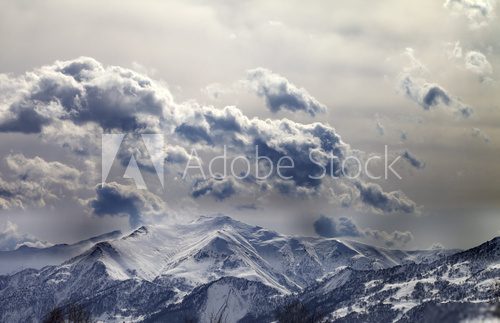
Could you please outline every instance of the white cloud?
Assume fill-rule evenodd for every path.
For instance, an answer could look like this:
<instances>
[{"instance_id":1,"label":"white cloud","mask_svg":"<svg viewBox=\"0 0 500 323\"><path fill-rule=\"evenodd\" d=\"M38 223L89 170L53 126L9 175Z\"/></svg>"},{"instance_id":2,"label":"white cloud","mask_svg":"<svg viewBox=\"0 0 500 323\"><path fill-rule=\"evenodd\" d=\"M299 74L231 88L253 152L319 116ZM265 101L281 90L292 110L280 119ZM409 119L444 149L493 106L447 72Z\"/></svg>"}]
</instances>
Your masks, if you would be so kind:
<instances>
[{"instance_id":1,"label":"white cloud","mask_svg":"<svg viewBox=\"0 0 500 323\"><path fill-rule=\"evenodd\" d=\"M493 69L491 64L487 59L485 55L478 51L470 51L465 54L465 67L472 72L478 74L482 76L488 75L493 73Z\"/></svg>"},{"instance_id":2,"label":"white cloud","mask_svg":"<svg viewBox=\"0 0 500 323\"><path fill-rule=\"evenodd\" d=\"M472 128L472 136L478 138L479 138L485 142L485 143L489 143L491 142L491 138L485 133L481 130L481 129L473 127L475 128Z\"/></svg>"},{"instance_id":3,"label":"white cloud","mask_svg":"<svg viewBox=\"0 0 500 323\"><path fill-rule=\"evenodd\" d=\"M318 101L303 88L299 88L282 76L267 69L263 68L258 68L247 71L248 86L252 89L260 96L264 97L268 108L273 112L277 112L281 110L288 110L293 112L298 111L303 111L313 116L319 113L326 111L326 106Z\"/></svg>"},{"instance_id":4,"label":"white cloud","mask_svg":"<svg viewBox=\"0 0 500 323\"><path fill-rule=\"evenodd\" d=\"M29 205L41 207L45 206L48 201L53 201L58 200L67 193L72 193L83 188L79 182L81 173L76 169L68 166L59 162L47 162L40 157L28 158L21 154L8 155L5 160L8 170L5 175L9 175L10 179L0 177L0 209L23 208Z\"/></svg>"},{"instance_id":5,"label":"white cloud","mask_svg":"<svg viewBox=\"0 0 500 323\"><path fill-rule=\"evenodd\" d=\"M444 7L451 10L454 14L464 15L469 20L471 28L478 28L486 26L495 16L494 11L496 4L496 0L446 0Z\"/></svg>"},{"instance_id":6,"label":"white cloud","mask_svg":"<svg viewBox=\"0 0 500 323\"><path fill-rule=\"evenodd\" d=\"M387 247L392 248L398 248L403 247L414 239L413 234L409 231L394 231L391 233L384 231L376 230L368 228L364 232L365 236L375 241L383 244Z\"/></svg>"},{"instance_id":7,"label":"white cloud","mask_svg":"<svg viewBox=\"0 0 500 323\"><path fill-rule=\"evenodd\" d=\"M124 216L128 217L131 228L135 228L148 220L148 217L152 217L158 215L165 215L166 211L166 203L158 196L146 190L138 190L133 186L128 186L112 182L97 186L96 189L97 196L87 202L95 215L102 216Z\"/></svg>"},{"instance_id":8,"label":"white cloud","mask_svg":"<svg viewBox=\"0 0 500 323\"><path fill-rule=\"evenodd\" d=\"M474 74L479 76L479 82L492 82L491 76L493 73L493 67L484 54L477 50L469 50L463 49L458 41L453 44L449 43L446 44L447 48L446 49L447 55L450 60L454 61L458 68L464 68L470 72ZM466 51L465 55L462 53Z\"/></svg>"},{"instance_id":9,"label":"white cloud","mask_svg":"<svg viewBox=\"0 0 500 323\"><path fill-rule=\"evenodd\" d=\"M257 148L260 156L268 157L275 165L282 156L293 156L294 168L285 171L286 181L273 175L264 185L255 180L244 183L246 188L253 188L254 194L275 193L288 196L323 195L332 178L328 176L322 179L310 178L321 173L322 168L309 157L312 150L324 168L331 168L330 173L339 174L340 165L329 162L334 157L341 161L354 152L340 137L333 127L319 122L306 124L284 119L270 119L250 118L233 105L221 109L202 105L193 100L180 103L175 102L169 90L164 85L136 72L117 66L106 66L91 58L81 57L70 61L59 61L16 77L12 76L0 79L1 83L8 83L12 79L19 95L12 97L9 92L1 92L0 96L6 103L0 107L0 131L9 132L38 133L44 140L52 140L68 148L81 160L96 160L100 157L99 144L102 132L127 132L134 136L145 133L162 133L168 136L167 161L170 167L185 159L188 148L195 147L201 151L212 152L220 151L224 145L230 148L232 154L254 156ZM285 78L262 68L249 71L249 81L257 92L265 98L271 110L277 111L281 109L307 112L312 116L327 109L304 89L296 87ZM78 187L78 176L76 172L60 163L53 162L47 163L40 159L11 158L9 166L20 174L23 170L31 181L13 184L38 187L41 193L31 198L43 206L49 197L58 198L39 185L59 187L69 190L74 186ZM391 212L412 213L415 204L406 198L399 192L384 193L379 186L377 193L390 197L390 204L369 203L370 208ZM123 151L118 154L120 161L127 164L134 150L130 143L125 142ZM365 194L365 187L351 181L345 183L358 192L358 199ZM231 192L227 184L216 183L209 192L217 192L214 187L223 189L224 193ZM136 159L139 164L148 167L148 158L140 152ZM26 196L15 201L26 202L29 196L15 193L11 197ZM183 147L184 151L179 150L171 147ZM9 197L4 197L4 201L9 201ZM85 174L85 178L93 175Z\"/></svg>"},{"instance_id":10,"label":"white cloud","mask_svg":"<svg viewBox=\"0 0 500 323\"><path fill-rule=\"evenodd\" d=\"M404 53L408 58L410 63L407 67L403 68L403 73L400 74L398 78L398 90L408 98L415 102L425 110L430 110L434 108L441 107L449 108L465 118L471 117L473 109L451 94L443 87L441 85L427 81L425 76L428 72L427 68L415 58L414 52L411 48L407 48Z\"/></svg>"},{"instance_id":11,"label":"white cloud","mask_svg":"<svg viewBox=\"0 0 500 323\"><path fill-rule=\"evenodd\" d=\"M33 236L29 234L19 232L18 226L14 223L7 221L2 231L0 231L0 251L14 250L18 248L23 245L31 247L41 248L53 245L45 241L42 241Z\"/></svg>"}]
</instances>

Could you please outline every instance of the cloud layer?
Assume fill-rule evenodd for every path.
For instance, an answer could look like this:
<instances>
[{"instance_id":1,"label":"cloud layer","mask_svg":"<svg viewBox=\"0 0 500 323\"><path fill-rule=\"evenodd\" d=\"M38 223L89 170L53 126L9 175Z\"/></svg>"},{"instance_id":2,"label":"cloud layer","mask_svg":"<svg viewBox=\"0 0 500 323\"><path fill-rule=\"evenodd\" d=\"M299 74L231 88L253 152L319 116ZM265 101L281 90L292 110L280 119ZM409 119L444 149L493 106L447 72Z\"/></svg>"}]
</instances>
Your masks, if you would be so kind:
<instances>
[{"instance_id":1,"label":"cloud layer","mask_svg":"<svg viewBox=\"0 0 500 323\"><path fill-rule=\"evenodd\" d=\"M496 0L446 0L443 7L450 9L454 13L464 15L470 22L470 26L473 28L478 28L486 26L494 16L494 11L496 3Z\"/></svg>"},{"instance_id":2,"label":"cloud layer","mask_svg":"<svg viewBox=\"0 0 500 323\"><path fill-rule=\"evenodd\" d=\"M38 248L49 247L51 244L45 241L42 241L33 236L29 234L19 232L18 226L14 223L7 221L4 227L0 232L0 251L5 251L14 250L22 246L34 247Z\"/></svg>"},{"instance_id":3,"label":"cloud layer","mask_svg":"<svg viewBox=\"0 0 500 323\"><path fill-rule=\"evenodd\" d=\"M473 109L451 94L443 87L438 84L426 80L425 75L428 74L428 70L419 60L415 58L414 52L412 48L407 48L404 53L410 62L409 66L405 67L403 72L399 75L398 86L399 91L427 111L439 107L449 108L453 110L466 119L473 114Z\"/></svg>"},{"instance_id":4,"label":"cloud layer","mask_svg":"<svg viewBox=\"0 0 500 323\"><path fill-rule=\"evenodd\" d=\"M131 228L135 228L142 224L142 218L161 214L165 212L165 203L157 196L145 190L137 190L127 186L112 182L96 187L97 196L88 202L89 203L95 215L102 216L108 215L113 216L128 216Z\"/></svg>"},{"instance_id":5,"label":"cloud layer","mask_svg":"<svg viewBox=\"0 0 500 323\"><path fill-rule=\"evenodd\" d=\"M329 238L341 237L362 238L370 240L389 248L403 247L411 241L413 240L413 236L411 232L407 231L403 232L399 231L394 231L391 233L384 231L376 230L369 228L364 229L360 228L349 218L345 217L341 217L337 219L321 215L313 224L315 232L321 236Z\"/></svg>"},{"instance_id":6,"label":"cloud layer","mask_svg":"<svg viewBox=\"0 0 500 323\"><path fill-rule=\"evenodd\" d=\"M476 138L480 138L482 140L486 143L490 143L491 141L491 140L490 136L481 130L481 129L473 127L472 130L472 136Z\"/></svg>"},{"instance_id":7,"label":"cloud layer","mask_svg":"<svg viewBox=\"0 0 500 323\"><path fill-rule=\"evenodd\" d=\"M401 247L407 244L414 239L413 234L409 231L403 231L405 232L398 231L394 231L391 233L384 231L369 229L364 231L365 236L381 243L390 248Z\"/></svg>"},{"instance_id":8,"label":"cloud layer","mask_svg":"<svg viewBox=\"0 0 500 323\"><path fill-rule=\"evenodd\" d=\"M320 103L303 88L299 88L282 76L264 68L259 68L247 71L247 78L250 88L254 90L258 95L265 98L268 108L273 112L277 112L281 110L288 110L293 112L302 111L314 116L319 113L326 111L326 106Z\"/></svg>"},{"instance_id":9,"label":"cloud layer","mask_svg":"<svg viewBox=\"0 0 500 323\"><path fill-rule=\"evenodd\" d=\"M357 182L355 186L359 189L360 198L364 203L379 211L390 213L394 212L411 213L416 212L416 204L402 193L397 191L387 193L383 191L379 184L371 183L367 183Z\"/></svg>"},{"instance_id":10,"label":"cloud layer","mask_svg":"<svg viewBox=\"0 0 500 323\"><path fill-rule=\"evenodd\" d=\"M28 206L37 206L41 207L45 206L48 202L57 200L64 196L66 192L72 192L80 189L80 179L81 173L76 169L56 161L52 162L48 162L38 157L32 158L28 158L21 154L12 154L5 157L5 161L8 171L9 178L4 178L0 177L0 209L21 208Z\"/></svg>"},{"instance_id":11,"label":"cloud layer","mask_svg":"<svg viewBox=\"0 0 500 323\"><path fill-rule=\"evenodd\" d=\"M335 219L322 215L314 222L314 228L316 233L321 236L329 238L338 237L360 237L362 234L357 227L349 218L345 217L341 217L336 221Z\"/></svg>"},{"instance_id":12,"label":"cloud layer","mask_svg":"<svg viewBox=\"0 0 500 323\"><path fill-rule=\"evenodd\" d=\"M250 177L243 185L230 178L223 181L211 179L192 181L191 197L210 196L218 200L230 199L243 191L248 195L277 194L288 196L330 196L328 187L335 180L331 177L311 178L324 172L342 177L341 163L350 154L356 153L331 126L317 122L305 124L285 119L269 119L249 118L234 106L219 108L201 105L194 101L176 103L167 87L144 75L118 66L106 66L91 58L83 57L72 60L55 62L19 76L5 75L0 76L0 88L12 90L0 92L0 131L38 134L42 140L58 143L73 153L72 157L86 163L89 167L79 170L57 162L46 162L40 158L29 160L18 157L11 157L7 167L24 176L22 181L1 181L0 204L5 208L20 206L29 200L37 202L32 204L44 205L49 197L58 198L43 187L61 187L71 192L81 188L91 191L96 182L92 184L89 179L100 177L96 170L101 155L100 146L102 133L128 133L132 139L143 134L162 133L169 140L164 148L167 173L179 172L178 166L189 159L189 152L193 147L202 153L220 152L225 145L230 155L247 156L253 163L259 157L270 161L275 168L283 156L293 156L294 167L281 172L287 180L274 173L265 181ZM306 112L312 116L326 109L305 90L298 88L283 77L260 67L249 72L249 81L274 112L283 109ZM157 195L135 194L123 184L112 183L97 188L95 197L89 205L96 215L128 215L131 225L137 225L145 214L158 212L163 208ZM378 185L342 178L352 192L350 205L361 205L378 212L412 213L416 205L399 191L385 193ZM131 156L148 171L154 171L147 154L125 139L118 156L123 166L128 165Z\"/></svg>"},{"instance_id":13,"label":"cloud layer","mask_svg":"<svg viewBox=\"0 0 500 323\"><path fill-rule=\"evenodd\" d=\"M414 154L407 150L404 150L401 155L403 159L407 161L409 164L418 169L422 169L425 168L425 162L421 160L416 156Z\"/></svg>"}]
</instances>

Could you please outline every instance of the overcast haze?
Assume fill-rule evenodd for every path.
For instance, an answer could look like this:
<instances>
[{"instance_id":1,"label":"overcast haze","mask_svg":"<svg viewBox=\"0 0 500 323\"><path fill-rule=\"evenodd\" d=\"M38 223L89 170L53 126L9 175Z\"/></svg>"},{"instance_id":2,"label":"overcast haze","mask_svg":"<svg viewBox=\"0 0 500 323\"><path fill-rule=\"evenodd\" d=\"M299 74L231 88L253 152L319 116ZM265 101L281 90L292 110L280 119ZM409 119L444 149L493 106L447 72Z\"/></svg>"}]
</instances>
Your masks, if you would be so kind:
<instances>
[{"instance_id":1,"label":"overcast haze","mask_svg":"<svg viewBox=\"0 0 500 323\"><path fill-rule=\"evenodd\" d=\"M222 213L287 234L316 235L354 239L393 248L428 248L437 243L448 248L468 248L500 235L500 31L498 4L495 0L351 1L282 2L259 1L141 1L82 1L0 1L0 249L11 249L24 243L38 245L75 241L117 229L126 231L137 225L166 221L184 221L203 214ZM181 180L182 170L193 147L203 160L219 154L226 144L233 156L250 155L255 145L269 158L290 154L297 163L292 180L242 181L229 177L221 181L193 176ZM158 183L149 158L137 158L149 190L140 190L122 176L134 144L126 140L106 184L101 185L101 133L165 134L165 189ZM387 144L391 159L402 156L395 168L403 179L391 176L386 180L330 178L312 182L303 175L318 170L305 159L313 149L325 157L355 155L364 161L373 154L382 155Z\"/></svg>"}]
</instances>

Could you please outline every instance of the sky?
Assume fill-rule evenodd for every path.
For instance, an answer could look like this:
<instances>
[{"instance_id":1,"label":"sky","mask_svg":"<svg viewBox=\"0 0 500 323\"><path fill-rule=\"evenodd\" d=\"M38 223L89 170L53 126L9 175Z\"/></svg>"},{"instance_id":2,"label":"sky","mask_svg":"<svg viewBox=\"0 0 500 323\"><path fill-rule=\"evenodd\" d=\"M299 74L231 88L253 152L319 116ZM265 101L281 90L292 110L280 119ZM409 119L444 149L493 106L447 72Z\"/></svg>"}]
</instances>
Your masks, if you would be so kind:
<instances>
[{"instance_id":1,"label":"sky","mask_svg":"<svg viewBox=\"0 0 500 323\"><path fill-rule=\"evenodd\" d=\"M0 249L9 250L24 244L36 246L72 242L117 229L127 231L139 225L170 221L186 221L205 214L223 214L287 234L353 239L392 248L468 248L500 235L500 40L499 5L495 0L352 1L238 1L84 1L1 1L0 6L0 239ZM225 145L232 160L241 155L254 162L256 148L276 165L280 157L291 156L296 167L286 170L291 180L274 175L267 179L203 176L193 168L183 177L186 164L197 159L206 170L210 159L221 154ZM330 163L332 156L343 162L353 155L364 164L372 156L384 156L387 148L389 163L399 157L394 167L400 177L373 179L366 176L312 179L307 176L325 169L339 172L342 167ZM102 141L103 134L125 134L116 153ZM102 184L103 151L111 156L110 173ZM143 176L147 189L137 188L134 170ZM152 136L151 150L143 135L162 134L161 140ZM376 174L383 172L383 159L373 163ZM310 161L311 150L319 163ZM158 178L158 164L165 174Z\"/></svg>"}]
</instances>

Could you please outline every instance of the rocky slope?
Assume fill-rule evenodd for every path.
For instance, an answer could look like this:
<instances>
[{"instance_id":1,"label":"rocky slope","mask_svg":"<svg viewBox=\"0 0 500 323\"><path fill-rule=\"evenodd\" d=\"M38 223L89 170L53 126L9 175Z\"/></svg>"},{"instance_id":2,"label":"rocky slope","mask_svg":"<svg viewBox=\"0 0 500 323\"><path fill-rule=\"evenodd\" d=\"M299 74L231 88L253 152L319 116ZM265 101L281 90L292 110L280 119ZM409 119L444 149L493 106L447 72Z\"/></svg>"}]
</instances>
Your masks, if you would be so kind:
<instances>
[{"instance_id":1,"label":"rocky slope","mask_svg":"<svg viewBox=\"0 0 500 323\"><path fill-rule=\"evenodd\" d=\"M27 269L10 275L0 276L0 322L37 322L55 307L64 308L71 304L80 304L96 319L106 321L120 321L183 322L189 319L207 321L217 316L227 322L248 321L269 321L292 300L297 301L327 320L342 320L354 315L362 316L383 313L392 319L418 317L418 305L427 302L440 303L446 301L486 302L492 300L491 289L499 275L497 240L483 246L450 256L448 251L409 252L379 248L357 242L332 239L287 236L225 217L202 217L188 224L142 227L127 235L98 242L82 253L58 265L47 266L41 269Z\"/></svg>"}]
</instances>

